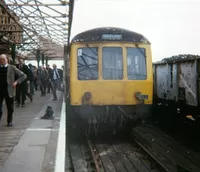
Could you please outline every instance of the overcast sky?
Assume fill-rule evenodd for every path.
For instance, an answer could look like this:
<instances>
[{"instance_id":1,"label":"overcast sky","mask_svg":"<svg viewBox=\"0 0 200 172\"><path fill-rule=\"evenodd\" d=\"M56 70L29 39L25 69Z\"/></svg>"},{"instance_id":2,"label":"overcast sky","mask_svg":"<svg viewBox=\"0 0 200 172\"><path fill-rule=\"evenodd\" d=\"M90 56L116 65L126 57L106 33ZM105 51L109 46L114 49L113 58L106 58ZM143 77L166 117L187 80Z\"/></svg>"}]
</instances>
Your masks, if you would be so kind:
<instances>
[{"instance_id":1,"label":"overcast sky","mask_svg":"<svg viewBox=\"0 0 200 172\"><path fill-rule=\"evenodd\" d=\"M200 18L199 20L200 12L200 0L75 0L74 14L72 28L72 33L71 38L78 33L92 28L106 26L113 26L120 27L134 31L143 34L151 42L152 46L152 53L153 61L158 61L166 57L169 57L173 55L184 54L196 54L200 55Z\"/></svg>"}]
</instances>

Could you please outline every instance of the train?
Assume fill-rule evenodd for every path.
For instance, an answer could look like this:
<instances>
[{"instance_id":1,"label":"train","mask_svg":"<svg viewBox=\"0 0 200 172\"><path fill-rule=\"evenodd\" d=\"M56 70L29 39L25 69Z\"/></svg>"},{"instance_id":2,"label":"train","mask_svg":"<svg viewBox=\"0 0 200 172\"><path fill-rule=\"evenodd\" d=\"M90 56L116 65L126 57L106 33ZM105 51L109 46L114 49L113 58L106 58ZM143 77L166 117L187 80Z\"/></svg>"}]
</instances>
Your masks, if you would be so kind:
<instances>
[{"instance_id":1,"label":"train","mask_svg":"<svg viewBox=\"0 0 200 172\"><path fill-rule=\"evenodd\" d=\"M69 75L67 80L68 84L68 104L70 108L69 114L72 118L76 119L77 125L86 124L88 133L94 130L95 134L101 129L103 130L108 127L115 133L122 128L127 125L132 121L135 123L143 121L148 114L153 101L153 72L152 63L151 44L148 39L139 33L122 28L112 27L101 27L84 31L76 35L71 41L69 48L68 71Z\"/></svg>"},{"instance_id":2,"label":"train","mask_svg":"<svg viewBox=\"0 0 200 172\"><path fill-rule=\"evenodd\" d=\"M188 119L192 121L199 121L200 113L199 115L200 109L200 55L184 54L179 55L173 56L168 58L164 58L162 61L153 63L153 74L154 86L153 103L157 111L159 109L168 113L169 114L165 114L172 119L176 115L183 119ZM164 118L160 110L158 116Z\"/></svg>"}]
</instances>

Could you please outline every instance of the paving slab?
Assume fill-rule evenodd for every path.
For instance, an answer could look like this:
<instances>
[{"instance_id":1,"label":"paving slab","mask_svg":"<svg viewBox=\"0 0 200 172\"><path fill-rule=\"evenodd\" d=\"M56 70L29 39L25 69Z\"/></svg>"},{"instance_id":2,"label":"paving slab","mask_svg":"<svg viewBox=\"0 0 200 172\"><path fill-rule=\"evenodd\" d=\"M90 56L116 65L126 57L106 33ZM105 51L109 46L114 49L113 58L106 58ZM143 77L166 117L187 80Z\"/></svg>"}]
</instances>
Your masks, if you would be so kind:
<instances>
[{"instance_id":1,"label":"paving slab","mask_svg":"<svg viewBox=\"0 0 200 172\"><path fill-rule=\"evenodd\" d=\"M13 127L6 127L6 117L5 113L1 122L0 127L0 172L38 172L42 171L49 172L53 172L55 161L56 145L58 136L60 119L60 114L62 105L63 97L62 92L58 92L59 101L52 101L53 98L52 95L48 94L44 97L40 97L40 93L36 92L33 102L26 101L26 107L16 107L14 114ZM44 115L46 111L47 106L52 106L54 113L55 118L51 120L39 119ZM51 168L47 168L50 164ZM5 107L3 112L6 112Z\"/></svg>"}]
</instances>

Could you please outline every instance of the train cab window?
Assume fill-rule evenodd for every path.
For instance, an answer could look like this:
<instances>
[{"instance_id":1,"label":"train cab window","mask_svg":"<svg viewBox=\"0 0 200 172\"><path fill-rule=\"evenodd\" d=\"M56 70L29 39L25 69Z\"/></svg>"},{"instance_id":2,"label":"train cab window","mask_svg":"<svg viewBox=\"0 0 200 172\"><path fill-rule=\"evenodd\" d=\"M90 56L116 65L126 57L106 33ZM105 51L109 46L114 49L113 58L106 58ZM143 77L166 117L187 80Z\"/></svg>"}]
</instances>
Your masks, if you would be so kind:
<instances>
[{"instance_id":1,"label":"train cab window","mask_svg":"<svg viewBox=\"0 0 200 172\"><path fill-rule=\"evenodd\" d=\"M122 48L120 47L104 47L102 50L102 63L103 79L106 80L119 80L123 79L123 63L122 52Z\"/></svg>"},{"instance_id":2,"label":"train cab window","mask_svg":"<svg viewBox=\"0 0 200 172\"><path fill-rule=\"evenodd\" d=\"M133 48L129 47L128 49L127 47L127 69L128 79L131 80L145 80L147 77L146 66L146 62L145 49L143 48Z\"/></svg>"},{"instance_id":3,"label":"train cab window","mask_svg":"<svg viewBox=\"0 0 200 172\"><path fill-rule=\"evenodd\" d=\"M81 80L97 80L98 78L98 48L94 47L87 47L83 48L78 48L77 52L78 56L77 60L78 74L78 79Z\"/></svg>"}]
</instances>

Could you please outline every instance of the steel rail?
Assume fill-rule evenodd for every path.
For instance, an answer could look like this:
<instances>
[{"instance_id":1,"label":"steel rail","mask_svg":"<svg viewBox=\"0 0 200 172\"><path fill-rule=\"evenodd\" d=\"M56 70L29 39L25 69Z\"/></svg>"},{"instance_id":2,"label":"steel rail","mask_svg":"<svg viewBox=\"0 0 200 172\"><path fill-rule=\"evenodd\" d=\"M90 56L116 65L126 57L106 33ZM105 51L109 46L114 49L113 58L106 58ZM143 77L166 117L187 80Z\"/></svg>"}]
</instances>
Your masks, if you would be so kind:
<instances>
[{"instance_id":1,"label":"steel rail","mask_svg":"<svg viewBox=\"0 0 200 172\"><path fill-rule=\"evenodd\" d=\"M88 145L93 158L94 164L95 164L96 172L100 172L100 168L96 159L95 154L93 150L92 145L89 139L87 138Z\"/></svg>"},{"instance_id":2,"label":"steel rail","mask_svg":"<svg viewBox=\"0 0 200 172\"><path fill-rule=\"evenodd\" d=\"M144 151L158 164L162 169L163 170L166 172L169 172L169 169L163 165L163 163L158 159L150 152L139 142L137 140L133 139L133 140L139 147L143 149L143 151Z\"/></svg>"}]
</instances>

